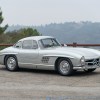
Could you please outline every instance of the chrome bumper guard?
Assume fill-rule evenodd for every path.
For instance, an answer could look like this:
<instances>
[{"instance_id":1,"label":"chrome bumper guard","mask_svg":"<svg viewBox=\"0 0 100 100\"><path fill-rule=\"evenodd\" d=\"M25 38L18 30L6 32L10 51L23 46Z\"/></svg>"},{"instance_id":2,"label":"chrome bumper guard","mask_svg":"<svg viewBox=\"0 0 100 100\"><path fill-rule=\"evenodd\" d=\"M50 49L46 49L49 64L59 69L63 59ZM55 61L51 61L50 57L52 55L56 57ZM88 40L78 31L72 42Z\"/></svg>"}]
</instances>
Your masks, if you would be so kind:
<instances>
[{"instance_id":1,"label":"chrome bumper guard","mask_svg":"<svg viewBox=\"0 0 100 100\"><path fill-rule=\"evenodd\" d=\"M79 66L73 67L74 70L83 69L83 70L86 69L91 69L96 68L100 68L100 66L95 65L91 66L86 65L84 66Z\"/></svg>"}]
</instances>

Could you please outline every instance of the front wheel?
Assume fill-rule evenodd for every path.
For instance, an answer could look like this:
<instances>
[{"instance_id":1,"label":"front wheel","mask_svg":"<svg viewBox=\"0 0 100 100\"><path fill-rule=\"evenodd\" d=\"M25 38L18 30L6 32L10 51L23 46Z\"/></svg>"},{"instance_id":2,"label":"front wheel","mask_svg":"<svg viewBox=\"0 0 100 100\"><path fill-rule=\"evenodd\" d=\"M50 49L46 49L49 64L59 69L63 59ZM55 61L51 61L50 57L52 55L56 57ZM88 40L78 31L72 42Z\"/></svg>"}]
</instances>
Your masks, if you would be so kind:
<instances>
[{"instance_id":1,"label":"front wheel","mask_svg":"<svg viewBox=\"0 0 100 100\"><path fill-rule=\"evenodd\" d=\"M72 74L73 70L73 65L71 61L70 60L70 59L65 58L61 58L58 62L58 69L57 69L60 74L64 76L67 76Z\"/></svg>"},{"instance_id":2,"label":"front wheel","mask_svg":"<svg viewBox=\"0 0 100 100\"><path fill-rule=\"evenodd\" d=\"M92 72L97 69L96 68L84 70L86 72Z\"/></svg>"},{"instance_id":3,"label":"front wheel","mask_svg":"<svg viewBox=\"0 0 100 100\"><path fill-rule=\"evenodd\" d=\"M18 69L18 65L17 58L14 56L7 56L5 60L5 63L7 70L12 71L16 71Z\"/></svg>"}]
</instances>

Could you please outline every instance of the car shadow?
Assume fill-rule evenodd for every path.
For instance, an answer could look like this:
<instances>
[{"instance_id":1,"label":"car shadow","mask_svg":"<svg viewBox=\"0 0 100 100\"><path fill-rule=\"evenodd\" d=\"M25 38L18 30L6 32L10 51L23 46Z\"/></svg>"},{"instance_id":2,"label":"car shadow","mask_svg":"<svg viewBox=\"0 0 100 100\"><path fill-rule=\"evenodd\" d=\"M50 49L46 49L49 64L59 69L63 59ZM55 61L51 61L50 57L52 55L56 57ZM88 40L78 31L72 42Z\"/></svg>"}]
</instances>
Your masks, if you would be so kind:
<instances>
[{"instance_id":1,"label":"car shadow","mask_svg":"<svg viewBox=\"0 0 100 100\"><path fill-rule=\"evenodd\" d=\"M96 71L96 70L93 72L87 72L81 71L77 71L72 74L73 78L75 76L79 77L82 76L90 76L99 75L100 73L100 71Z\"/></svg>"},{"instance_id":2,"label":"car shadow","mask_svg":"<svg viewBox=\"0 0 100 100\"><path fill-rule=\"evenodd\" d=\"M41 74L52 75L57 75L61 76L60 73L59 75L57 71L49 70L45 70L35 69L21 68L17 71L15 72L18 72L27 73L25 72L30 73ZM84 76L88 76L92 75L90 76L95 75L99 75L100 73L100 71L95 70L94 72L89 72L79 71L75 71L71 74L73 75L70 75L70 77L75 77L78 76L76 77ZM5 71L6 71L8 70L4 67L0 67L0 70Z\"/></svg>"},{"instance_id":3,"label":"car shadow","mask_svg":"<svg viewBox=\"0 0 100 100\"><path fill-rule=\"evenodd\" d=\"M40 74L53 75L57 75L62 76L56 71L52 70L48 70L34 69L30 69L24 68L20 68L19 72L27 72L31 73ZM100 71L89 72L79 71L75 71L72 73L73 74L69 76L71 77L75 77L75 76L79 77L82 76L86 76L99 75L100 73Z\"/></svg>"},{"instance_id":4,"label":"car shadow","mask_svg":"<svg viewBox=\"0 0 100 100\"><path fill-rule=\"evenodd\" d=\"M56 71L52 70L47 70L35 69L22 68L21 69L20 67L19 72L24 72L22 73L26 72L38 74L46 74L57 75L58 73Z\"/></svg>"}]
</instances>

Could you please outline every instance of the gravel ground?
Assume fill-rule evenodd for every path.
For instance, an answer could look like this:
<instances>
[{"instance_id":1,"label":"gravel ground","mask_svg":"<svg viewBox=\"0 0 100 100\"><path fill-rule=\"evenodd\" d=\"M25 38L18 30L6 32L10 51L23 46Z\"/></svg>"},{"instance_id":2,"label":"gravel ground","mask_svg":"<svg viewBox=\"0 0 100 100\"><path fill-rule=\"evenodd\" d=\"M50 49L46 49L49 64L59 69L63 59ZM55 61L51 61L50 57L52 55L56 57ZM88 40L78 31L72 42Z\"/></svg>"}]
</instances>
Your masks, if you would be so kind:
<instances>
[{"instance_id":1,"label":"gravel ground","mask_svg":"<svg viewBox=\"0 0 100 100\"><path fill-rule=\"evenodd\" d=\"M74 73L73 76L68 77L64 76L61 76L54 71L39 70L27 69L21 69L17 72L10 72L5 69L5 67L0 65L0 100L100 100L100 69L98 69L95 71L91 73L88 73L80 71Z\"/></svg>"}]
</instances>

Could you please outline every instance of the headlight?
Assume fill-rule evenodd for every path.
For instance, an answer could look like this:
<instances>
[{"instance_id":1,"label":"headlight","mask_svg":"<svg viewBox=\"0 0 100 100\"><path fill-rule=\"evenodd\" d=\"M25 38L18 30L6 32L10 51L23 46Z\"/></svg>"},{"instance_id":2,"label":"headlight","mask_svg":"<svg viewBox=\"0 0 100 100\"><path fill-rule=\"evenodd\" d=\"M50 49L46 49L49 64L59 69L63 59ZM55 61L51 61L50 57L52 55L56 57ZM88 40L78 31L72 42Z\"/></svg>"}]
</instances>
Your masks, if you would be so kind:
<instances>
[{"instance_id":1,"label":"headlight","mask_svg":"<svg viewBox=\"0 0 100 100\"><path fill-rule=\"evenodd\" d=\"M80 60L81 64L81 65L85 65L85 57L83 55Z\"/></svg>"}]
</instances>

